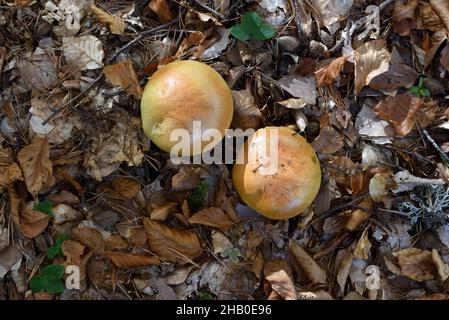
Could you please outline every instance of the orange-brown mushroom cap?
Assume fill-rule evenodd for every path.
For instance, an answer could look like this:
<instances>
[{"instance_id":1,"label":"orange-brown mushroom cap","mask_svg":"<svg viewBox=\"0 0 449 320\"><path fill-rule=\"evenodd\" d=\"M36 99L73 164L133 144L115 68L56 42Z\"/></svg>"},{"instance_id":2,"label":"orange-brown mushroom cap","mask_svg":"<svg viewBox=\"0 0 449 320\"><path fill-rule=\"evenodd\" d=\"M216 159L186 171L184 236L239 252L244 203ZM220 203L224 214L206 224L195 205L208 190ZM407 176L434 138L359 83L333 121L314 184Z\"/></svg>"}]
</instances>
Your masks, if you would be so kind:
<instances>
[{"instance_id":1,"label":"orange-brown mushroom cap","mask_svg":"<svg viewBox=\"0 0 449 320\"><path fill-rule=\"evenodd\" d=\"M159 148L167 152L171 151L173 146L180 141L171 141L170 137L174 129L184 129L188 131L191 137L189 144L198 143L202 137L193 134L193 121L201 121L201 132L210 129L218 129L223 137L226 129L230 126L233 115L233 100L231 92L226 82L214 69L204 63L188 60L169 63L162 67L151 76L144 90L141 102L141 113L144 132ZM190 155L197 155L213 147L209 141L201 141L200 153L190 148Z\"/></svg>"},{"instance_id":2,"label":"orange-brown mushroom cap","mask_svg":"<svg viewBox=\"0 0 449 320\"><path fill-rule=\"evenodd\" d=\"M301 213L312 204L319 190L321 181L321 173L320 164L316 154L310 144L301 136L291 129L283 127L268 127L257 130L242 146L244 163L235 164L233 170L233 181L240 196L245 203L261 214L272 219L288 219ZM273 130L277 131L278 145L277 170L270 172L264 171L274 160L269 143L273 137ZM264 144L267 151L261 151Z\"/></svg>"}]
</instances>

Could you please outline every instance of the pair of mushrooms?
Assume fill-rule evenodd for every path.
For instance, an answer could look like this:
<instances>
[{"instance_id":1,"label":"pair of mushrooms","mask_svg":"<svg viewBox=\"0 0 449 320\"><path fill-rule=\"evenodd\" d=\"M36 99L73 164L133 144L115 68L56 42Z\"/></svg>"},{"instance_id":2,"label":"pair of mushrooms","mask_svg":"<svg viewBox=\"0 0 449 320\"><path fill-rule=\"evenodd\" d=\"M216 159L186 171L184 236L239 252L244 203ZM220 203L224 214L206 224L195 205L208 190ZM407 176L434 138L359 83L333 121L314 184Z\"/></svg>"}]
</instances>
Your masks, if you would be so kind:
<instances>
[{"instance_id":1,"label":"pair of mushrooms","mask_svg":"<svg viewBox=\"0 0 449 320\"><path fill-rule=\"evenodd\" d=\"M246 141L238 152L244 152L244 163L233 165L233 181L240 196L245 203L261 214L272 219L288 219L301 213L312 203L318 192L321 180L321 172L318 159L310 144L301 136L292 130L284 127L266 127L259 130ZM222 77L211 67L203 63L188 60L172 62L162 67L151 76L144 90L141 102L141 113L144 132L162 150L170 152L177 142L169 139L174 129L184 129L192 133L192 121L201 121L201 130L218 129L223 137L233 118L233 100L231 91ZM266 162L248 161L248 156L257 153L270 143L270 130L277 130L277 169L274 174L261 173L260 167L267 166ZM200 153L208 151L212 147L209 142L201 141ZM189 142L194 144L202 136L193 136ZM194 151L191 155L196 155Z\"/></svg>"}]
</instances>

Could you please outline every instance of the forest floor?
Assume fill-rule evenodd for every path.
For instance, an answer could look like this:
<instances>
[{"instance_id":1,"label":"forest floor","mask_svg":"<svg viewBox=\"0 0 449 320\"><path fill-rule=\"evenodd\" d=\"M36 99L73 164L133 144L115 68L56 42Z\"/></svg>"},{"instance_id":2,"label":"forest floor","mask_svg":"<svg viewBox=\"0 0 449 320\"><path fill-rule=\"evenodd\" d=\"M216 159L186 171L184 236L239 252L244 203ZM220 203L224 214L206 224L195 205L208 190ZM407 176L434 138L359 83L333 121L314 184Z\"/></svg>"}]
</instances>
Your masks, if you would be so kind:
<instances>
[{"instance_id":1,"label":"forest floor","mask_svg":"<svg viewBox=\"0 0 449 320\"><path fill-rule=\"evenodd\" d=\"M0 0L0 299L404 299L448 299L449 285L449 146L449 111L447 100L449 61L449 1L271 0L118 1L112 0ZM235 100L232 128L259 128L270 125L290 127L306 138L319 157L322 173L322 185L314 202L302 215L286 220L268 220L245 205L236 191L231 176L232 165L176 165L143 134L140 113L140 98L147 80L160 66L179 59L191 59L207 63L224 77ZM248 37L231 31L247 13L260 16L264 24L256 23L246 31L254 36ZM71 276L69 265L79 267L79 289Z\"/></svg>"}]
</instances>

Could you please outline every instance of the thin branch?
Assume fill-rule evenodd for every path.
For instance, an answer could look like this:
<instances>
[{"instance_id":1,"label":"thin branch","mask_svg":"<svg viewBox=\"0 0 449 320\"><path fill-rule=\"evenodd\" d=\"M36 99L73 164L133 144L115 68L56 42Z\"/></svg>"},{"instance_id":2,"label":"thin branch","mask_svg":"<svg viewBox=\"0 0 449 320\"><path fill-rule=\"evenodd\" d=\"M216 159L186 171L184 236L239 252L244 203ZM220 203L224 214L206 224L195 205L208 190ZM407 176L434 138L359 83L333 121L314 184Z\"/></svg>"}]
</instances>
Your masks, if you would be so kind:
<instances>
[{"instance_id":1,"label":"thin branch","mask_svg":"<svg viewBox=\"0 0 449 320\"><path fill-rule=\"evenodd\" d=\"M223 20L225 20L226 17L222 14L213 9L202 3L198 0L194 0L195 4L196 4L203 9L214 15L220 19Z\"/></svg>"},{"instance_id":2,"label":"thin branch","mask_svg":"<svg viewBox=\"0 0 449 320\"><path fill-rule=\"evenodd\" d=\"M447 165L449 165L449 158L447 155L436 142L430 135L428 131L424 128L421 128L421 129L423 133L426 138L439 153L441 157L446 164Z\"/></svg>"}]
</instances>

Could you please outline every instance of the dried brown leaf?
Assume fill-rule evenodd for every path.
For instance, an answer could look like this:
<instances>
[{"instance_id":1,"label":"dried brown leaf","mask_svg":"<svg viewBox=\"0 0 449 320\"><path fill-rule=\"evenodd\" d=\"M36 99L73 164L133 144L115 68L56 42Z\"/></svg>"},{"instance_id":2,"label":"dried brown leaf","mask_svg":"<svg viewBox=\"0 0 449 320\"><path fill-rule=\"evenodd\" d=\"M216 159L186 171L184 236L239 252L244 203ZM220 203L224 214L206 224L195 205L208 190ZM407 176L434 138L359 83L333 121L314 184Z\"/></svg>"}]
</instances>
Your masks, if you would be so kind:
<instances>
[{"instance_id":1,"label":"dried brown leaf","mask_svg":"<svg viewBox=\"0 0 449 320\"><path fill-rule=\"evenodd\" d=\"M443 262L437 250L436 249L432 249L432 259L435 264L436 267L439 275L440 276L442 281L444 282L445 280L449 278L449 265Z\"/></svg>"},{"instance_id":2,"label":"dried brown leaf","mask_svg":"<svg viewBox=\"0 0 449 320\"><path fill-rule=\"evenodd\" d=\"M402 36L410 36L410 31L416 28L416 10L418 6L418 0L399 0L395 1L393 15L392 14L393 26L393 31L398 34Z\"/></svg>"},{"instance_id":3,"label":"dried brown leaf","mask_svg":"<svg viewBox=\"0 0 449 320\"><path fill-rule=\"evenodd\" d=\"M133 67L131 59L127 59L116 64L106 66L103 70L103 74L104 73L108 82L115 86L119 86L129 94L135 96L136 98L140 98L142 94L143 90L138 82L137 75Z\"/></svg>"},{"instance_id":4,"label":"dried brown leaf","mask_svg":"<svg viewBox=\"0 0 449 320\"><path fill-rule=\"evenodd\" d=\"M320 283L325 284L327 278L326 273L313 259L306 251L293 240L291 240L288 246L290 251L293 255L295 259L301 267L309 280L315 284Z\"/></svg>"},{"instance_id":5,"label":"dried brown leaf","mask_svg":"<svg viewBox=\"0 0 449 320\"><path fill-rule=\"evenodd\" d=\"M354 93L357 95L364 86L369 84L373 78L384 72L388 71L391 56L386 46L386 41L383 39L369 41L357 48L354 52L355 58L355 68Z\"/></svg>"},{"instance_id":6,"label":"dried brown leaf","mask_svg":"<svg viewBox=\"0 0 449 320\"><path fill-rule=\"evenodd\" d=\"M258 129L261 123L263 118L261 113L250 90L248 89L237 91L233 90L232 93L234 100L234 112L233 119L231 125L232 128L245 130L251 128Z\"/></svg>"},{"instance_id":7,"label":"dried brown leaf","mask_svg":"<svg viewBox=\"0 0 449 320\"><path fill-rule=\"evenodd\" d=\"M369 258L370 248L371 250L372 245L370 241L368 236L368 232L369 228L366 228L363 232L360 238L357 243L353 253L355 258L366 260Z\"/></svg>"},{"instance_id":8,"label":"dried brown leaf","mask_svg":"<svg viewBox=\"0 0 449 320\"><path fill-rule=\"evenodd\" d=\"M119 17L115 15L110 14L99 8L92 4L90 8L95 15L98 20L102 23L108 25L109 29L110 29L111 33L118 35L122 35L124 34L125 26L125 22Z\"/></svg>"},{"instance_id":9,"label":"dried brown leaf","mask_svg":"<svg viewBox=\"0 0 449 320\"><path fill-rule=\"evenodd\" d=\"M130 199L134 198L141 189L141 186L139 182L133 179L125 178L118 178L113 181L112 185L115 191L125 198Z\"/></svg>"},{"instance_id":10,"label":"dried brown leaf","mask_svg":"<svg viewBox=\"0 0 449 320\"><path fill-rule=\"evenodd\" d=\"M228 230L229 228L233 226L234 222L230 218L222 209L213 207L211 207L194 214L188 221L192 224L199 224L217 228L224 232Z\"/></svg>"},{"instance_id":11,"label":"dried brown leaf","mask_svg":"<svg viewBox=\"0 0 449 320\"><path fill-rule=\"evenodd\" d=\"M0 190L1 190L8 187L8 186L16 181L22 181L23 179L22 172L19 166L14 162L5 167L1 166L0 167Z\"/></svg>"},{"instance_id":12,"label":"dried brown leaf","mask_svg":"<svg viewBox=\"0 0 449 320\"><path fill-rule=\"evenodd\" d=\"M267 261L264 266L263 272L265 279L269 282L271 287L282 299L287 300L297 300L296 290L292 278L292 271L289 265L285 260L278 259L276 260Z\"/></svg>"},{"instance_id":13,"label":"dried brown leaf","mask_svg":"<svg viewBox=\"0 0 449 320\"><path fill-rule=\"evenodd\" d=\"M144 226L147 233L150 250L162 258L181 264L185 264L189 259L193 259L200 255L202 251L202 248L198 236L193 232L169 227L161 223L146 218L144 221Z\"/></svg>"},{"instance_id":14,"label":"dried brown leaf","mask_svg":"<svg viewBox=\"0 0 449 320\"><path fill-rule=\"evenodd\" d=\"M41 190L45 186L50 182L53 172L53 168L52 163L49 158L50 147L46 138L42 138L36 135L30 144L22 148L17 155L18 160L20 164L28 191L35 197Z\"/></svg>"},{"instance_id":15,"label":"dried brown leaf","mask_svg":"<svg viewBox=\"0 0 449 320\"><path fill-rule=\"evenodd\" d=\"M354 256L350 247L339 251L336 258L337 278L337 284L338 282L340 288L340 292L344 292L346 282L349 275L350 270Z\"/></svg>"},{"instance_id":16,"label":"dried brown leaf","mask_svg":"<svg viewBox=\"0 0 449 320\"><path fill-rule=\"evenodd\" d=\"M43 92L53 87L53 86L58 79L55 61L49 54L39 54L35 53L31 58L19 60L17 66L23 79L29 83L33 88L41 92Z\"/></svg>"},{"instance_id":17,"label":"dried brown leaf","mask_svg":"<svg viewBox=\"0 0 449 320\"><path fill-rule=\"evenodd\" d=\"M417 248L409 248L392 253L397 259L403 275L412 279L416 281L421 281L430 280L434 279L436 272L434 263L432 259L432 255L430 251L426 250L422 250Z\"/></svg>"},{"instance_id":18,"label":"dried brown leaf","mask_svg":"<svg viewBox=\"0 0 449 320\"><path fill-rule=\"evenodd\" d=\"M148 5L149 8L155 13L156 13L161 23L166 23L173 19L173 15L171 11L170 7L166 0L151 0Z\"/></svg>"},{"instance_id":19,"label":"dried brown leaf","mask_svg":"<svg viewBox=\"0 0 449 320\"><path fill-rule=\"evenodd\" d=\"M152 265L159 265L161 260L157 257L137 254L124 253L120 252L113 252L109 251L104 253L111 261L114 265L120 268L131 268Z\"/></svg>"},{"instance_id":20,"label":"dried brown leaf","mask_svg":"<svg viewBox=\"0 0 449 320\"><path fill-rule=\"evenodd\" d=\"M20 218L20 229L23 235L28 238L33 238L37 236L43 232L46 228L50 220L50 216L38 211L35 211L33 208L35 204L34 201L27 203L21 211Z\"/></svg>"},{"instance_id":21,"label":"dried brown leaf","mask_svg":"<svg viewBox=\"0 0 449 320\"><path fill-rule=\"evenodd\" d=\"M387 120L394 128L397 134L401 136L405 136L413 129L421 103L421 99L417 97L405 93L403 94L399 94L393 97L389 97L377 104L373 111L382 119Z\"/></svg>"},{"instance_id":22,"label":"dried brown leaf","mask_svg":"<svg viewBox=\"0 0 449 320\"><path fill-rule=\"evenodd\" d=\"M370 81L369 86L370 87L376 90L395 90L403 87L408 88L412 87L416 80L418 76L417 72L411 67L405 64L393 64L389 66L387 71L375 77Z\"/></svg>"},{"instance_id":23,"label":"dried brown leaf","mask_svg":"<svg viewBox=\"0 0 449 320\"><path fill-rule=\"evenodd\" d=\"M315 77L317 82L317 86L319 87L324 86L331 86L336 78L338 77L343 68L344 64L348 58L348 56L343 56L333 60L331 63L326 66L323 67L315 72Z\"/></svg>"},{"instance_id":24,"label":"dried brown leaf","mask_svg":"<svg viewBox=\"0 0 449 320\"><path fill-rule=\"evenodd\" d=\"M104 251L105 245L102 235L97 229L84 227L77 227L72 230L72 234L71 238L81 243L91 249L95 253L100 254Z\"/></svg>"}]
</instances>

